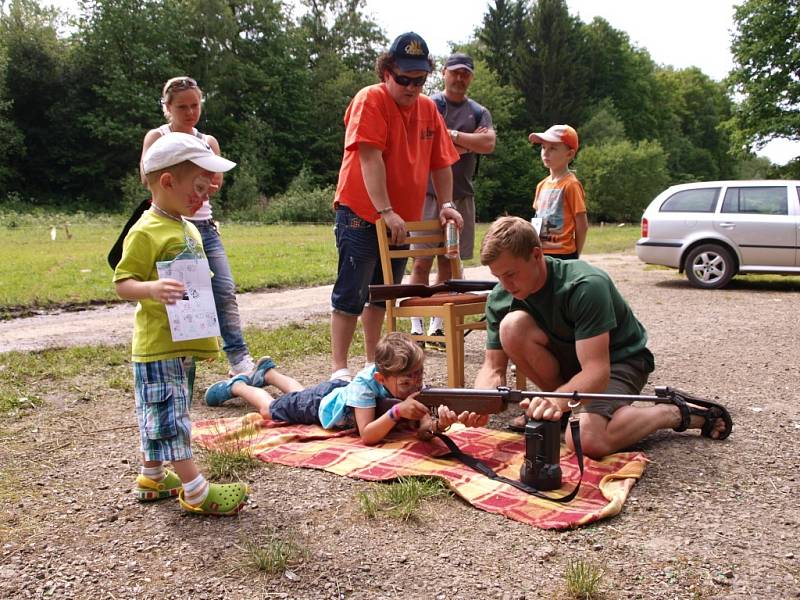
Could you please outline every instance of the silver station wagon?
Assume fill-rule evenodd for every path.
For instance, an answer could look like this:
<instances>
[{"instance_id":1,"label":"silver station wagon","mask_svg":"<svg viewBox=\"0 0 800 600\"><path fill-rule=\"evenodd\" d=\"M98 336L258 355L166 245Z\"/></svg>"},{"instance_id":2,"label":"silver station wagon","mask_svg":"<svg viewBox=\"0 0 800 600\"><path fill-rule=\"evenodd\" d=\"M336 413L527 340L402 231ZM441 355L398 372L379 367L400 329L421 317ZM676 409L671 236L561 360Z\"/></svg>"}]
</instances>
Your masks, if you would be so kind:
<instances>
[{"instance_id":1,"label":"silver station wagon","mask_svg":"<svg viewBox=\"0 0 800 600\"><path fill-rule=\"evenodd\" d=\"M750 180L746 181L715 181L672 186L657 196L644 212L641 224L641 237L636 245L637 256L642 262L676 268L685 273L690 283L697 287L711 289L724 287L736 273L768 273L800 275L800 181Z\"/></svg>"}]
</instances>

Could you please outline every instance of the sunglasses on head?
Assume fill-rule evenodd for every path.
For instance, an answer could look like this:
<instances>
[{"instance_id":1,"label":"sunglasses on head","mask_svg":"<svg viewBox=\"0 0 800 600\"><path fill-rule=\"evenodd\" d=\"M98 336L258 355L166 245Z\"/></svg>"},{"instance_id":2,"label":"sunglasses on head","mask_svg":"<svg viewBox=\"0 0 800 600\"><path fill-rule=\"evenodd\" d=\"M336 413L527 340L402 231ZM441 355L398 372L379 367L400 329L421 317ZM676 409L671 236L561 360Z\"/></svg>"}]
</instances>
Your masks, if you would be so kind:
<instances>
[{"instance_id":1,"label":"sunglasses on head","mask_svg":"<svg viewBox=\"0 0 800 600\"><path fill-rule=\"evenodd\" d=\"M397 84L404 87L411 85L418 87L420 87L424 85L427 79L427 75L422 76L418 77L409 77L397 74L398 73L391 72L392 77Z\"/></svg>"},{"instance_id":2,"label":"sunglasses on head","mask_svg":"<svg viewBox=\"0 0 800 600\"><path fill-rule=\"evenodd\" d=\"M193 79L189 77L182 77L171 83L168 89L171 91L174 90L182 90L194 88L198 87L197 82Z\"/></svg>"}]
</instances>

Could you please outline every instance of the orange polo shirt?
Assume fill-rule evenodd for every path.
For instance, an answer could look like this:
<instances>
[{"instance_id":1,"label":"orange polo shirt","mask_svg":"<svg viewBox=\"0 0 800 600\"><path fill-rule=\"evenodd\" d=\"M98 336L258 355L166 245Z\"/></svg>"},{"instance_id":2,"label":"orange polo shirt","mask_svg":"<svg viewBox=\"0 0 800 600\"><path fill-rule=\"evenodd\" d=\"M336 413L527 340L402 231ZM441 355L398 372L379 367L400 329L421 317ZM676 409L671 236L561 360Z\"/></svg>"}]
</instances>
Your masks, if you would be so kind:
<instances>
[{"instance_id":1,"label":"orange polo shirt","mask_svg":"<svg viewBox=\"0 0 800 600\"><path fill-rule=\"evenodd\" d=\"M381 150L386 171L386 183L389 197L393 210L405 220L417 220L421 219L430 171L453 165L459 157L435 104L431 99L421 94L411 107L400 107L389 94L383 83L365 87L358 92L349 105L344 118L346 128L343 158L333 207L340 204L348 207L364 220L374 223L379 216L367 192L362 173L359 156L359 143L367 142Z\"/></svg>"}]
</instances>

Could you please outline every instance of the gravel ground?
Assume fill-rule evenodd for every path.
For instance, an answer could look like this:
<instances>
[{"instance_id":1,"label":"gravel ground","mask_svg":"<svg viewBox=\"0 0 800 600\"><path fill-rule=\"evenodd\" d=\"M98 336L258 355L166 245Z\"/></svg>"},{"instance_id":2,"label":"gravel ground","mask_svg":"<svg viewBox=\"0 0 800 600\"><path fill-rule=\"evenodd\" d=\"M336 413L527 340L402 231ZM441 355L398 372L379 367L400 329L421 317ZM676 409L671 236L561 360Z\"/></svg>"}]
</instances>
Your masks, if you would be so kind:
<instances>
[{"instance_id":1,"label":"gravel ground","mask_svg":"<svg viewBox=\"0 0 800 600\"><path fill-rule=\"evenodd\" d=\"M135 423L130 395L115 390L88 399L81 392L104 375L87 374L51 392L42 407L0 422L0 473L20 489L19 499L2 507L0 558L0 598L465 598L566 598L564 571L570 560L581 559L602 568L602 598L800 598L800 550L798 542L800 475L800 428L798 359L800 326L795 316L799 286L736 282L724 291L696 291L672 271L646 269L631 255L588 256L609 271L649 331L657 366L649 385L671 385L727 404L736 426L726 442L706 440L695 433L659 432L638 445L652 461L618 517L573 531L544 531L475 509L452 496L426 502L413 520L365 519L354 497L372 484L322 472L264 464L249 475L253 491L248 507L236 518L204 519L184 514L175 501L138 505L130 492L137 468ZM307 550L306 558L283 573L269 576L242 565L242 544L271 536L294 542ZM315 383L328 369L327 356L313 356L282 367L304 383ZM482 356L483 332L467 337L467 382L473 378ZM196 401L193 419L243 414L243 404L210 409ZM442 385L445 372L443 357L428 353L427 382ZM199 372L199 390L220 377L222 365ZM94 340L105 337L102 319L94 318ZM44 330L57 329L64 315L58 315ZM509 415L502 415L489 425L502 427ZM241 298L248 307L257 294Z\"/></svg>"}]
</instances>

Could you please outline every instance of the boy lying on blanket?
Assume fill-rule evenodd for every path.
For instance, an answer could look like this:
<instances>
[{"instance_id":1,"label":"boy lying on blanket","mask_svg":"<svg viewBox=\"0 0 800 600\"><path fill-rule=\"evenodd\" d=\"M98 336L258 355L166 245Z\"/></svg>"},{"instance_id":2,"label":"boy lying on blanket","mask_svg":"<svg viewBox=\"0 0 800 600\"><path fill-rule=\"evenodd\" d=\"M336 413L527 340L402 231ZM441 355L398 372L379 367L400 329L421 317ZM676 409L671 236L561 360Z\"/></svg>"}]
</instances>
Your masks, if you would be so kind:
<instances>
[{"instance_id":1,"label":"boy lying on blanket","mask_svg":"<svg viewBox=\"0 0 800 600\"><path fill-rule=\"evenodd\" d=\"M334 379L306 388L292 378L277 371L274 362L268 357L261 358L251 373L237 375L228 380L215 383L206 392L205 399L208 406L217 406L234 397L242 397L266 419L299 424L316 424L328 429L346 429L357 427L363 444L373 445L388 435L403 418L416 423L418 437L429 440L433 433L443 431L457 421L470 427L486 423L482 415L466 411L458 415L446 406L438 406L437 418L430 415L427 407L415 399L415 395L422 387L424 353L407 334L394 332L383 336L376 346L375 363L362 369L351 382L341 379ZM384 414L376 414L377 400L395 398L401 401ZM263 387L271 384L285 393L275 400Z\"/></svg>"}]
</instances>

